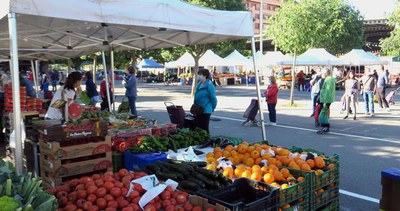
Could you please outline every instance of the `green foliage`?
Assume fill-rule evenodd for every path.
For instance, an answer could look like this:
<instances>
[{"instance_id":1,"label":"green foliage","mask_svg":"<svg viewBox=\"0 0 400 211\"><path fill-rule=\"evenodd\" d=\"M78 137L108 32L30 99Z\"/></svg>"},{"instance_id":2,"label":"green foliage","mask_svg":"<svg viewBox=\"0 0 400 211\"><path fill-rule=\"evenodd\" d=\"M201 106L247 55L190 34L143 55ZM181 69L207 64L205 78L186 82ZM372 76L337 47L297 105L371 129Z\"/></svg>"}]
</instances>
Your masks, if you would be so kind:
<instances>
[{"instance_id":1,"label":"green foliage","mask_svg":"<svg viewBox=\"0 0 400 211\"><path fill-rule=\"evenodd\" d=\"M273 38L275 44L281 49L286 52L301 54L309 48L325 48L330 52L334 54L347 52L354 48L360 48L365 42L362 29L363 23L363 19L358 11L343 0L304 0L297 4L295 1L286 1L269 20L267 31L269 37Z\"/></svg>"},{"instance_id":2,"label":"green foliage","mask_svg":"<svg viewBox=\"0 0 400 211\"><path fill-rule=\"evenodd\" d=\"M390 34L390 36L386 38L380 40L380 44L383 52L385 55L396 56L400 55L400 28L395 28ZM398 25L400 22L400 7L398 7L392 14L389 18L389 25L395 27L397 23Z\"/></svg>"}]
</instances>

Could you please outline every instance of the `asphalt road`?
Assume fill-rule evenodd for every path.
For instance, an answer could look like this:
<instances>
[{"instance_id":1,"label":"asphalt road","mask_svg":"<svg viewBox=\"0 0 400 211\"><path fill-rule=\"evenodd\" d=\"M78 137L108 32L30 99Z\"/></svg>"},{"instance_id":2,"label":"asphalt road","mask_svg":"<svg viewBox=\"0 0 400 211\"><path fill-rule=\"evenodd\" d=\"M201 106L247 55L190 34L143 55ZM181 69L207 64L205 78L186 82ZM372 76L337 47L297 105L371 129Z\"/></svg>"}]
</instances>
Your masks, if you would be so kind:
<instances>
[{"instance_id":1,"label":"asphalt road","mask_svg":"<svg viewBox=\"0 0 400 211\"><path fill-rule=\"evenodd\" d=\"M278 126L266 126L267 140L272 144L286 147L295 146L317 149L329 155L340 154L340 187L341 191L340 200L341 210L378 210L381 194L380 175L381 171L391 167L400 168L400 138L399 134L400 112L400 105L392 106L391 112L377 111L375 117L364 116L364 104L361 97L358 107L357 120L342 120L344 115L340 113L340 97L344 92L337 91L337 102L332 105L331 116L331 134L321 135L316 134L313 119L309 117L311 110L310 97L309 93L295 91L295 101L299 107L287 107L289 95L289 90L280 90L277 111ZM218 106L213 116L221 121L211 121L210 126L212 135L226 135L241 138L249 142L254 142L262 140L261 129L256 127L242 127L240 122L244 121L243 114L251 99L256 97L255 87L237 86L217 87ZM171 101L178 105L182 105L188 111L192 103L190 96L190 86L164 86L160 84L139 84L139 95L137 105L139 114L148 117L158 119L160 123L166 123L170 121L163 102ZM121 100L124 89L116 89L117 101ZM265 118L268 122L268 114L266 113Z\"/></svg>"}]
</instances>

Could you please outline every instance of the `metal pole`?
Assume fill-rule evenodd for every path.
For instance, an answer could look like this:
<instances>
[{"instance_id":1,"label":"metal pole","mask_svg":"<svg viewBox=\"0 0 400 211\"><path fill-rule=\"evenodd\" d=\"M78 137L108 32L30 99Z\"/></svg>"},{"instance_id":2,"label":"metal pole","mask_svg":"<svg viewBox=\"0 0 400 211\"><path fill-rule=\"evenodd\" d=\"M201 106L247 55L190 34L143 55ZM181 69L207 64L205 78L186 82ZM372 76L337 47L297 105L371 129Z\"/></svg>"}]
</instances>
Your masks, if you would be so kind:
<instances>
[{"instance_id":1,"label":"metal pole","mask_svg":"<svg viewBox=\"0 0 400 211\"><path fill-rule=\"evenodd\" d=\"M259 109L260 115L260 119L262 132L263 140L266 141L266 132L264 122L263 109L261 99L261 92L260 87L258 70L256 69L256 65L255 52L256 54L255 47L255 39L253 36L251 41L252 43L253 65L253 67L255 72L256 78L256 85L257 97Z\"/></svg>"},{"instance_id":2,"label":"metal pole","mask_svg":"<svg viewBox=\"0 0 400 211\"><path fill-rule=\"evenodd\" d=\"M35 74L36 76L36 82L40 81L39 80L38 77L39 79L39 63L40 65L39 60L35 60L35 70L33 70L37 73Z\"/></svg>"},{"instance_id":3,"label":"metal pole","mask_svg":"<svg viewBox=\"0 0 400 211\"><path fill-rule=\"evenodd\" d=\"M94 56L93 63L92 75L93 75L94 80L95 84L97 80L96 74L96 70L97 62L96 63L97 59L97 56Z\"/></svg>"},{"instance_id":4,"label":"metal pole","mask_svg":"<svg viewBox=\"0 0 400 211\"><path fill-rule=\"evenodd\" d=\"M38 98L38 91L39 93L38 86L36 77L35 68L34 62L32 59L31 62L31 69L33 76L35 91L36 98Z\"/></svg>"},{"instance_id":5,"label":"metal pole","mask_svg":"<svg viewBox=\"0 0 400 211\"><path fill-rule=\"evenodd\" d=\"M112 102L113 108L113 112L115 112L115 89L114 91L115 84L114 69L114 52L112 46L111 48L111 69L112 83L113 103ZM107 90L108 88L108 83L106 86Z\"/></svg>"},{"instance_id":6,"label":"metal pole","mask_svg":"<svg viewBox=\"0 0 400 211\"><path fill-rule=\"evenodd\" d=\"M106 63L104 50L102 50L102 56L104 71L106 85L108 86L109 82L108 81L107 72ZM106 89L107 95L107 97L109 110L109 112L111 108L110 93L108 88Z\"/></svg>"},{"instance_id":7,"label":"metal pole","mask_svg":"<svg viewBox=\"0 0 400 211\"><path fill-rule=\"evenodd\" d=\"M13 106L13 127L15 135L15 153L14 155L16 171L19 175L23 173L23 161L21 133L21 122L20 95L19 67L18 56L17 28L16 13L9 13L8 16L9 27L10 49L11 63L10 61L11 66L12 88L13 97L14 101Z\"/></svg>"},{"instance_id":8,"label":"metal pole","mask_svg":"<svg viewBox=\"0 0 400 211\"><path fill-rule=\"evenodd\" d=\"M263 15L264 11L264 0L261 0L260 11L260 19L259 17L260 25L259 29L260 31L260 44L259 42L260 46L259 49L262 54L263 50L263 25L264 13Z\"/></svg>"}]
</instances>

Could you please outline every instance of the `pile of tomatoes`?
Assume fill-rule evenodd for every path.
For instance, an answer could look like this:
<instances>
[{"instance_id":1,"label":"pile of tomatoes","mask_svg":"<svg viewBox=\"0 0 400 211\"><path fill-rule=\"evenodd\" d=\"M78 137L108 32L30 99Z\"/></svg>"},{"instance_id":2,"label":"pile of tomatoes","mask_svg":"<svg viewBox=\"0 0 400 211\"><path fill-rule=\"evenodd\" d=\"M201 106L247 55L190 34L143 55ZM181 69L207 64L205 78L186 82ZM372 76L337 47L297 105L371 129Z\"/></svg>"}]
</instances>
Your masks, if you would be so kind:
<instances>
[{"instance_id":1,"label":"pile of tomatoes","mask_svg":"<svg viewBox=\"0 0 400 211\"><path fill-rule=\"evenodd\" d=\"M147 175L146 173L140 172L130 172L125 169L122 169L118 173L108 172L101 174L94 174L91 176L87 176L71 180L63 185L47 189L47 191L57 197L59 205L59 211L115 211L119 210L124 211L137 211L142 210L138 204L145 191L139 183L134 183L133 191L127 196L130 186L131 181ZM202 211L202 208L188 203L189 197L188 193L180 191L174 191L172 187L168 186L161 194L152 200L144 207L145 211L150 211L163 210L167 211L184 210Z\"/></svg>"}]
</instances>

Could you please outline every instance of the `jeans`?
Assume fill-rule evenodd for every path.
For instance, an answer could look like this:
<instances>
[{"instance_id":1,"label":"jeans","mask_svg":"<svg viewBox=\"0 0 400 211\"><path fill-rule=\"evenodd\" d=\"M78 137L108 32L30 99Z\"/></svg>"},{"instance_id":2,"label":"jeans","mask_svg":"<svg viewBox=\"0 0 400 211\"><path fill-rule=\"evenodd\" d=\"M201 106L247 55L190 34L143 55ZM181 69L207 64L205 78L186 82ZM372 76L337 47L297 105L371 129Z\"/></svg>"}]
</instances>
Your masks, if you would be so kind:
<instances>
[{"instance_id":1,"label":"jeans","mask_svg":"<svg viewBox=\"0 0 400 211\"><path fill-rule=\"evenodd\" d=\"M130 111L131 109L131 114L133 115L137 115L136 104L136 96L130 96L129 98L128 96Z\"/></svg>"},{"instance_id":2,"label":"jeans","mask_svg":"<svg viewBox=\"0 0 400 211\"><path fill-rule=\"evenodd\" d=\"M276 104L268 104L269 118L270 122L275 123L276 123Z\"/></svg>"},{"instance_id":3,"label":"jeans","mask_svg":"<svg viewBox=\"0 0 400 211\"><path fill-rule=\"evenodd\" d=\"M356 97L355 95L357 94L353 94L350 96L345 95L346 101L345 100L346 106L346 116L348 116L349 115L351 111L350 106L350 104L352 104L354 111L353 109L353 114L355 118L356 116L356 111L357 113L356 104Z\"/></svg>"},{"instance_id":4,"label":"jeans","mask_svg":"<svg viewBox=\"0 0 400 211\"><path fill-rule=\"evenodd\" d=\"M388 102L386 100L385 87L378 87L377 90L377 99L380 107L383 108L389 108Z\"/></svg>"},{"instance_id":5,"label":"jeans","mask_svg":"<svg viewBox=\"0 0 400 211\"><path fill-rule=\"evenodd\" d=\"M206 133L209 133L209 126L210 118L211 114L207 114L203 113L203 114L194 117L194 121L195 127L201 128L202 129L208 132Z\"/></svg>"},{"instance_id":6,"label":"jeans","mask_svg":"<svg viewBox=\"0 0 400 211\"><path fill-rule=\"evenodd\" d=\"M374 92L372 91L364 91L363 96L365 104L365 112L370 113L368 112L374 113Z\"/></svg>"},{"instance_id":7,"label":"jeans","mask_svg":"<svg viewBox=\"0 0 400 211\"><path fill-rule=\"evenodd\" d=\"M312 107L312 114L316 113L315 112L316 106L318 102L317 102L319 95L318 93L311 93Z\"/></svg>"}]
</instances>

